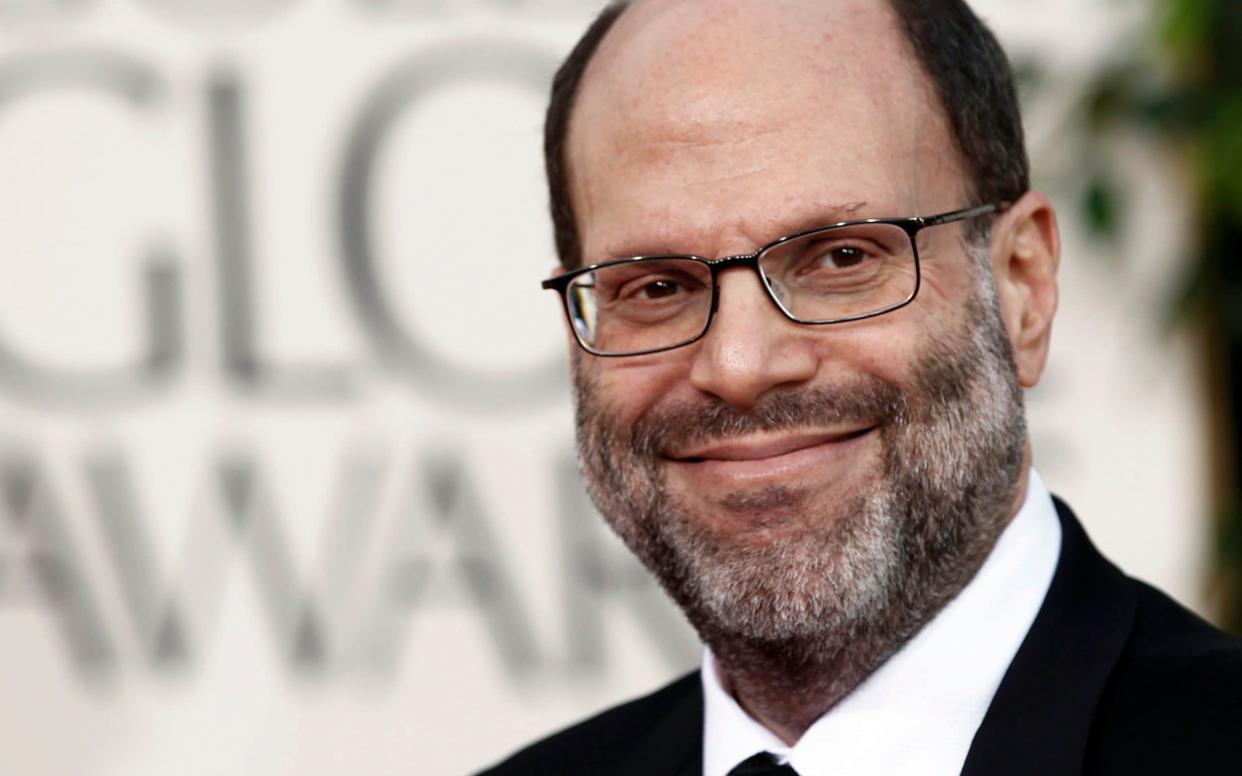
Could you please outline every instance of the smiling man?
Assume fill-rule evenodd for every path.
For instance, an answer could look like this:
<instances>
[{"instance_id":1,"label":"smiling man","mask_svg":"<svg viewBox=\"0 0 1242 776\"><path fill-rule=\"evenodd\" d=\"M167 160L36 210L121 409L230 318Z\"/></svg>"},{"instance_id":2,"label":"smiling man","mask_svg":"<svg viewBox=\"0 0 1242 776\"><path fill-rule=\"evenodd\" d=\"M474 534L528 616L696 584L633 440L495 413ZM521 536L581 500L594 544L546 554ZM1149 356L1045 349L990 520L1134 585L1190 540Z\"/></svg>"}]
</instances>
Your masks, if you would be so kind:
<instances>
[{"instance_id":1,"label":"smiling man","mask_svg":"<svg viewBox=\"0 0 1242 776\"><path fill-rule=\"evenodd\" d=\"M546 152L561 271L544 285L560 294L569 326L582 468L592 497L609 523L678 603L705 643L702 671L532 746L491 771L496 774L1022 774L1218 772L1242 765L1242 647L1153 590L1126 577L1096 553L1068 508L1054 501L1032 467L1021 393L1038 382L1049 351L1060 247L1053 205L1030 186L1022 129L1008 64L990 33L964 4L953 0L640 0L607 8L559 71L548 116Z\"/></svg>"}]
</instances>

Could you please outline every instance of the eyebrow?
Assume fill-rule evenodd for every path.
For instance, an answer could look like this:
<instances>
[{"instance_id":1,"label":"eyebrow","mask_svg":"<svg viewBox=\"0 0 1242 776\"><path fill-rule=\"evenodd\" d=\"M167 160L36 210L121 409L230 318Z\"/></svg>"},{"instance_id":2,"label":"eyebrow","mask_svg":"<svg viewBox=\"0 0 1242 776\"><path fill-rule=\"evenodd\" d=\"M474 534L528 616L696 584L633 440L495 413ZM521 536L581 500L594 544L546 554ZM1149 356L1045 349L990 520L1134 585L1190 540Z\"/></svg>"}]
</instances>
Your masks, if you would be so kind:
<instances>
[{"instance_id":1,"label":"eyebrow","mask_svg":"<svg viewBox=\"0 0 1242 776\"><path fill-rule=\"evenodd\" d=\"M831 225L857 219L861 213L867 208L868 203L864 201L847 203L816 208L810 211L810 215L797 216L778 222L776 232L768 237L764 244L780 238L820 227Z\"/></svg>"},{"instance_id":2,"label":"eyebrow","mask_svg":"<svg viewBox=\"0 0 1242 776\"><path fill-rule=\"evenodd\" d=\"M867 202L860 201L809 209L804 214L775 221L772 233L764 238L764 242L755 246L756 250L765 245L780 238L813 229L855 219L868 206ZM661 238L620 241L607 248L598 259L593 259L591 263L638 256L681 255L687 254L702 255L702 251L670 250L667 243L661 244ZM637 246L652 246L650 249Z\"/></svg>"}]
</instances>

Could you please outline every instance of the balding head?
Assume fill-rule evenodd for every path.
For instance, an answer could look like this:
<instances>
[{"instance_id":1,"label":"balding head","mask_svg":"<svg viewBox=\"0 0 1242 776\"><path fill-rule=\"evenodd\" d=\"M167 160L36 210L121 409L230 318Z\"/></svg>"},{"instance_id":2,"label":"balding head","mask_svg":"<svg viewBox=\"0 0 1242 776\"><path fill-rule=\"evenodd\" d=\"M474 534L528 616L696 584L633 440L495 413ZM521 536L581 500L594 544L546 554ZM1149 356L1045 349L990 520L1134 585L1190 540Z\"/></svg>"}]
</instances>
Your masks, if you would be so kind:
<instances>
[{"instance_id":1,"label":"balding head","mask_svg":"<svg viewBox=\"0 0 1242 776\"><path fill-rule=\"evenodd\" d=\"M966 197L965 179L948 128L889 8L866 0L645 0L628 11L605 39L586 73L569 132L571 191L586 264L640 252L682 251L716 255L749 251L780 234L832 220L838 208L862 201L870 216L951 210Z\"/></svg>"},{"instance_id":2,"label":"balding head","mask_svg":"<svg viewBox=\"0 0 1242 776\"><path fill-rule=\"evenodd\" d=\"M760 130L776 128L782 120L796 120L811 105L836 103L850 84L864 84L872 101L889 103L908 98L924 81L889 6L867 0L639 0L618 20L592 59L583 81L577 114L598 111L617 121L652 122L651 131L694 134L717 123L724 132L749 124Z\"/></svg>"},{"instance_id":3,"label":"balding head","mask_svg":"<svg viewBox=\"0 0 1242 776\"><path fill-rule=\"evenodd\" d=\"M805 116L807 106L817 103L837 108L836 121L847 121L852 112L901 105L902 112L884 117L875 128L892 141L905 132L903 155L915 154L922 174L932 166L963 168L970 198L979 201L1015 200L1028 186L1027 163L1008 64L994 39L963 3L931 0L893 0L889 3L782 0L643 0L608 7L558 72L549 109L545 148L558 250L563 264L571 267L581 261L579 226L570 187L571 170L590 162L573 158L581 146L567 145L571 123L580 124L578 106L615 121L648 122L639 136L665 133L669 139L715 124L721 132L748 122L761 127L784 128ZM596 133L598 125L580 133L582 137Z\"/></svg>"}]
</instances>

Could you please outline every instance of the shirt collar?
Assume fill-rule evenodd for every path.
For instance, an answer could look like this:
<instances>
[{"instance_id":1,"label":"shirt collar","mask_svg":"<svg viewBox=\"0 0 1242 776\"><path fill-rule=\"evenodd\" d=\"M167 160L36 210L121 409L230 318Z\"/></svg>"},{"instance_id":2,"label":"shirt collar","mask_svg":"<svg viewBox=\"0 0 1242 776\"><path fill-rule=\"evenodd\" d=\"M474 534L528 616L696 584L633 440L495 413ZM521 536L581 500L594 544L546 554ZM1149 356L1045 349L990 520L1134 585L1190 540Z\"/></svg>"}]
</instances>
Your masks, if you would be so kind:
<instances>
[{"instance_id":1,"label":"shirt collar","mask_svg":"<svg viewBox=\"0 0 1242 776\"><path fill-rule=\"evenodd\" d=\"M745 713L721 684L712 653L705 647L701 675L704 692L704 776L724 776L737 764L761 751L770 751L804 776L827 774L957 773L961 770L972 740L1005 673L1041 607L1056 568L1061 542L1061 529L1050 494L1035 470L1030 468L1025 501L971 582L898 652L812 726L792 748Z\"/></svg>"}]
</instances>

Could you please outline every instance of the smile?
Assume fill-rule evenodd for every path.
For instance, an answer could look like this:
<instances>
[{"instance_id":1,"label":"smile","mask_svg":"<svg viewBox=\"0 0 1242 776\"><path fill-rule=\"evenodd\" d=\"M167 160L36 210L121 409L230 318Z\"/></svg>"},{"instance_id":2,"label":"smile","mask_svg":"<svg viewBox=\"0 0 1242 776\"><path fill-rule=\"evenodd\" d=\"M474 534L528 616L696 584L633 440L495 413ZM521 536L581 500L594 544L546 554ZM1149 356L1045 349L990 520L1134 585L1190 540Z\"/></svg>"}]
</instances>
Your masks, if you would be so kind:
<instances>
[{"instance_id":1,"label":"smile","mask_svg":"<svg viewBox=\"0 0 1242 776\"><path fill-rule=\"evenodd\" d=\"M844 431L765 434L710 443L675 451L665 457L679 472L696 480L713 480L720 484L729 484L795 477L838 464L863 443L877 427L870 426Z\"/></svg>"}]
</instances>

